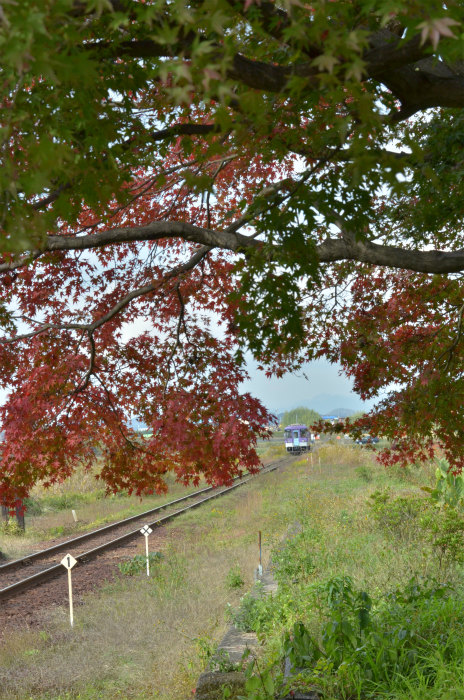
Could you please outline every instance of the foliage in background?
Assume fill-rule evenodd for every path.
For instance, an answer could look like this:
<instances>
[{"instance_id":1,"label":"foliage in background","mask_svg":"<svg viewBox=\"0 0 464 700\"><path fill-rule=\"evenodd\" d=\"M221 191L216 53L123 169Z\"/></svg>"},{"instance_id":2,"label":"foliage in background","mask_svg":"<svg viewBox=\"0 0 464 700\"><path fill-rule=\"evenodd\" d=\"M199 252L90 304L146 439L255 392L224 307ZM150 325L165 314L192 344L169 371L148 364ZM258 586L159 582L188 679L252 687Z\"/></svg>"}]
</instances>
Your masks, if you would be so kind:
<instances>
[{"instance_id":1,"label":"foliage in background","mask_svg":"<svg viewBox=\"0 0 464 700\"><path fill-rule=\"evenodd\" d=\"M321 420L321 415L314 410L303 406L301 406L284 413L281 420L281 425L284 427L291 424L306 424L309 428L314 423Z\"/></svg>"}]
</instances>

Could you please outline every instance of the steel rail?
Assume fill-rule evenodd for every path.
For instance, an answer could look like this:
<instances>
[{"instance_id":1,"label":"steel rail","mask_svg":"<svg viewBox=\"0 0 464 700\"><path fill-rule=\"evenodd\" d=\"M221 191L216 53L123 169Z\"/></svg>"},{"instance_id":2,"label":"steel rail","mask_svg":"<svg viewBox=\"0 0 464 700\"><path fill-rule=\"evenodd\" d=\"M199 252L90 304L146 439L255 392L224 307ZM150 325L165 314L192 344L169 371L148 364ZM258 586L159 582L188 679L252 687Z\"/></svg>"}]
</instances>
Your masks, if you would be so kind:
<instances>
[{"instance_id":1,"label":"steel rail","mask_svg":"<svg viewBox=\"0 0 464 700\"><path fill-rule=\"evenodd\" d=\"M6 599L31 587L66 573L64 568L60 563L47 568L31 576L16 582L0 590L0 600ZM240 481L190 505L150 522L150 527L162 526L184 513L236 489L252 480L254 475ZM99 545L93 549L78 555L73 555L79 563L84 563L91 560L107 549L115 548L127 541L140 535L140 530L136 529L124 534L119 537ZM219 487L209 487L171 502L175 503ZM275 471L282 463L278 462L260 471L256 476ZM75 540L82 540L81 536L62 544L64 548ZM101 528L86 535L92 535L108 528ZM54 547L49 550L42 550L42 554L56 549ZM166 507L166 505L158 507L155 511ZM148 515L154 511L147 511ZM130 520L134 519L133 515Z\"/></svg>"},{"instance_id":2,"label":"steel rail","mask_svg":"<svg viewBox=\"0 0 464 700\"><path fill-rule=\"evenodd\" d=\"M0 573L24 566L30 564L33 560L41 558L63 550L69 549L69 546L73 546L104 533L118 528L136 520L141 519L155 513L188 499L212 490L219 487L210 486L179 498L125 519L112 523L92 531L67 540L51 547L30 554L18 559L13 560L4 564L0 565Z\"/></svg>"}]
</instances>

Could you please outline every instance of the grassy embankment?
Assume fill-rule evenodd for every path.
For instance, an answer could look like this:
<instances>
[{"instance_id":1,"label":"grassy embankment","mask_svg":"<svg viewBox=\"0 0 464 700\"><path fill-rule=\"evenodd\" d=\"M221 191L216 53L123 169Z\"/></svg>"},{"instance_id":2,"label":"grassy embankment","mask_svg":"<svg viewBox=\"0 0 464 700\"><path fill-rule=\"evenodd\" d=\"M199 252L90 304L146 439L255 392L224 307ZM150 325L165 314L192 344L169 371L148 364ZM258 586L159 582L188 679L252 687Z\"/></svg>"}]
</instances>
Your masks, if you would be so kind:
<instances>
[{"instance_id":1,"label":"grassy embankment","mask_svg":"<svg viewBox=\"0 0 464 700\"><path fill-rule=\"evenodd\" d=\"M0 652L0 686L4 700L118 700L169 700L189 698L203 664L225 629L224 612L229 602L244 625L254 626L265 642L259 666L264 680L276 690L282 685L281 662L285 649L298 666L306 666L294 683L305 687L317 685L328 698L386 697L396 700L457 700L464 697L464 678L464 598L461 592L461 565L450 554L452 543L439 545L420 505L410 507L410 497L425 498L419 486L431 482L432 474L413 470L405 474L389 475L362 449L331 445L320 448L321 468L317 459L312 469L307 458L283 475L270 474L209 506L184 516L172 525L168 546L152 577L125 577L94 595L77 608L75 630L69 631L65 609L44 616L42 629L11 634ZM266 555L290 525L298 522L300 531L279 554L280 593L273 599L251 604L246 597L239 608L239 596L251 586L256 560L256 532L264 531ZM259 681L250 681L250 700L268 697ZM389 487L390 499L371 499L372 493ZM444 584L452 583L456 589L450 595ZM408 587L408 582L415 577L418 583ZM456 544L463 534L455 531Z\"/></svg>"},{"instance_id":2,"label":"grassy embankment","mask_svg":"<svg viewBox=\"0 0 464 700\"><path fill-rule=\"evenodd\" d=\"M282 697L293 690L317 689L325 700L385 699L394 700L464 700L464 515L461 507L438 507L422 488L434 485L435 464L426 469L411 468L389 475L377 465L360 462L361 451L340 446L321 447L323 475L309 478L294 505L295 521L299 523L298 533L276 554L276 575L280 588L273 599L253 600L247 596L232 616L243 629L256 631L264 644L264 651L248 681L248 700L269 700L275 696ZM282 672L284 657L289 657L294 669L290 677L285 679Z\"/></svg>"},{"instance_id":3,"label":"grassy embankment","mask_svg":"<svg viewBox=\"0 0 464 700\"><path fill-rule=\"evenodd\" d=\"M123 493L107 496L100 482L96 480L92 472L83 472L79 470L63 483L57 484L45 490L41 485L35 486L27 503L25 534L18 530L14 518L10 519L8 526L0 522L0 551L10 559L23 556L33 550L37 543L61 537L69 537L142 512L194 491L195 487L185 487L175 481L172 475L167 475L169 494L156 495L140 498ZM72 510L75 510L78 520L74 521Z\"/></svg>"}]
</instances>

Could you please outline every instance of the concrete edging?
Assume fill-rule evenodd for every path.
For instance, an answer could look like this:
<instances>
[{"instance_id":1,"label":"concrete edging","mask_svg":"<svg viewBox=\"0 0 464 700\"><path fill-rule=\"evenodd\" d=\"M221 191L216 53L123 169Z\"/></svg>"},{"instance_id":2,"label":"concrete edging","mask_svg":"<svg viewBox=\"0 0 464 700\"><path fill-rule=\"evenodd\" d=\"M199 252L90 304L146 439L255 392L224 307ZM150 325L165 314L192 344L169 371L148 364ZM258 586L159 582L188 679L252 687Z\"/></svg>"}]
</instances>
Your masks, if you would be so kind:
<instances>
[{"instance_id":1,"label":"concrete edging","mask_svg":"<svg viewBox=\"0 0 464 700\"><path fill-rule=\"evenodd\" d=\"M228 671L206 670L200 675L196 686L195 695L196 700L223 700L223 690L226 686L230 691L229 700L237 700L245 692L245 671L236 669ZM258 644L255 632L244 632L230 624L217 649L219 655L224 655L226 661L230 661L231 666L239 665L242 660L243 655L247 649L253 650ZM277 591L277 584L273 576L272 560L269 567L257 580L251 591L251 596L271 595ZM306 692L296 691L280 700L320 700L320 694L315 690ZM294 536L301 531L301 524L297 522L289 527L286 534L281 542L281 546L288 539ZM299 669L293 669L288 657L285 661L284 677L287 681Z\"/></svg>"},{"instance_id":2,"label":"concrete edging","mask_svg":"<svg viewBox=\"0 0 464 700\"><path fill-rule=\"evenodd\" d=\"M244 670L220 671L216 670L212 671L207 670L200 675L196 687L195 696L196 700L223 700L223 687L228 687L231 692L228 700L234 700L244 693L245 679ZM241 662L243 655L247 649L251 650L259 644L255 632L247 632L237 629L234 625L230 625L218 647L218 654L224 655L231 665L237 665ZM251 591L251 595L266 595L270 595L277 590L277 584L274 580L272 573L272 567L261 575Z\"/></svg>"}]
</instances>

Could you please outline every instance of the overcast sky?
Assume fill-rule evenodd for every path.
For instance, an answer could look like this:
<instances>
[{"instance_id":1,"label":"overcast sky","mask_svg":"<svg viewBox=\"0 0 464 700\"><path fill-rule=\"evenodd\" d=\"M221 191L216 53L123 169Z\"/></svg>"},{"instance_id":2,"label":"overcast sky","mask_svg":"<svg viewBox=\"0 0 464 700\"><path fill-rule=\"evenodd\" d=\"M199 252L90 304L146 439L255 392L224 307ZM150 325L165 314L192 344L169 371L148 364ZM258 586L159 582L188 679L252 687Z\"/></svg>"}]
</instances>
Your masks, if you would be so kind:
<instances>
[{"instance_id":1,"label":"overcast sky","mask_svg":"<svg viewBox=\"0 0 464 700\"><path fill-rule=\"evenodd\" d=\"M310 405L313 398L320 408L313 406L316 410L326 412L334 408L350 408L354 410L366 410L371 407L372 402L363 403L352 390L352 384L350 380L340 374L340 369L337 365L333 365L324 360L315 361L304 366L307 379L301 375L288 375L281 379L268 379L264 372L258 370L255 362L250 359L248 363L250 380L243 384L243 391L247 391L262 401L270 411L283 411L302 405Z\"/></svg>"},{"instance_id":2,"label":"overcast sky","mask_svg":"<svg viewBox=\"0 0 464 700\"><path fill-rule=\"evenodd\" d=\"M311 407L321 413L327 413L336 408L347 408L354 411L367 410L372 406L373 402L363 403L352 390L352 382L340 373L340 366L331 364L324 360L316 361L305 365L304 372L306 376L289 374L281 379L268 379L263 371L257 370L257 363L248 356L247 362L250 379L241 386L242 391L250 393L261 401L271 411L276 413L294 408L301 405ZM145 330L146 322L139 319L135 320L125 326L125 340L131 336ZM5 391L0 386L0 405L4 402L6 395Z\"/></svg>"}]
</instances>

